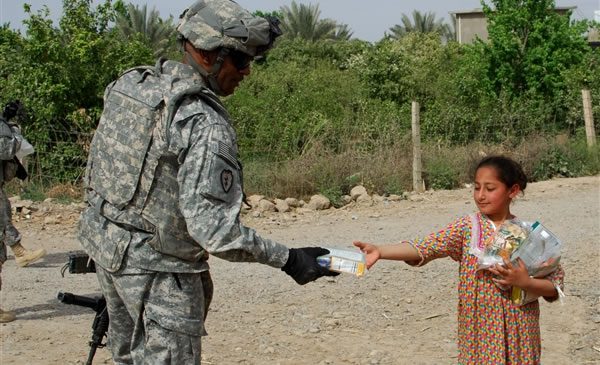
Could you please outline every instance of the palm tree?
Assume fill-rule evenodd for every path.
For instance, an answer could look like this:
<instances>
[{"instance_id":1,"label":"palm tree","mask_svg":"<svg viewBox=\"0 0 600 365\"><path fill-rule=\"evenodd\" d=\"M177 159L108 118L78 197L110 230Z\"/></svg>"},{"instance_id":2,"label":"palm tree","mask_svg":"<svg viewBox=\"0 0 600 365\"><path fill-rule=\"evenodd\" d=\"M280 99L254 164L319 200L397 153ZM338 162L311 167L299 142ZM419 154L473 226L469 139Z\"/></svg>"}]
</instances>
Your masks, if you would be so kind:
<instances>
[{"instance_id":1,"label":"palm tree","mask_svg":"<svg viewBox=\"0 0 600 365\"><path fill-rule=\"evenodd\" d=\"M172 16L165 20L161 19L157 10L154 8L148 13L146 4L141 7L129 3L125 9L126 11L118 14L116 18L116 28L121 35L128 39L134 37L141 36L144 42L153 50L156 57L164 56L176 47L176 32Z\"/></svg>"},{"instance_id":2,"label":"palm tree","mask_svg":"<svg viewBox=\"0 0 600 365\"><path fill-rule=\"evenodd\" d=\"M453 39L453 33L452 28L441 19L436 20L435 13L429 12L423 14L415 9L412 13L412 20L406 14L402 14L401 19L401 25L396 24L389 29L391 33L389 36L396 39L400 38L407 34L412 32L427 33L438 32L443 39L448 40Z\"/></svg>"},{"instance_id":3,"label":"palm tree","mask_svg":"<svg viewBox=\"0 0 600 365\"><path fill-rule=\"evenodd\" d=\"M353 34L353 33L347 24L339 24L338 22L333 38L337 40L349 40Z\"/></svg>"},{"instance_id":4,"label":"palm tree","mask_svg":"<svg viewBox=\"0 0 600 365\"><path fill-rule=\"evenodd\" d=\"M302 38L310 41L314 41L322 39L349 39L352 33L346 24L339 24L335 21L331 19L320 19L320 11L318 5L312 5L298 4L292 0L291 7L283 6L280 10L282 17L281 26L285 37L296 38Z\"/></svg>"},{"instance_id":5,"label":"palm tree","mask_svg":"<svg viewBox=\"0 0 600 365\"><path fill-rule=\"evenodd\" d=\"M452 41L456 41L456 16L454 15L453 14L449 24L448 23L444 24L444 28L442 30L442 39L446 41L447 42Z\"/></svg>"}]
</instances>

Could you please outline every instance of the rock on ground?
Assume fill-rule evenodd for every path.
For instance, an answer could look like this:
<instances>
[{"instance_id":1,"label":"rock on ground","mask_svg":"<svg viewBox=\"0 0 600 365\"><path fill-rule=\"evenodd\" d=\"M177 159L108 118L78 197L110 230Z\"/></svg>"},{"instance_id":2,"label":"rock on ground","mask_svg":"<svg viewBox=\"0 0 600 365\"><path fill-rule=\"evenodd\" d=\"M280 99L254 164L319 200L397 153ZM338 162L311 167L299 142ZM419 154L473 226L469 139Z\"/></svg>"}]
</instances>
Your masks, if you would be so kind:
<instances>
[{"instance_id":1,"label":"rock on ground","mask_svg":"<svg viewBox=\"0 0 600 365\"><path fill-rule=\"evenodd\" d=\"M435 261L422 268L413 268L398 262L382 262L361 278L343 275L300 286L279 270L258 264L232 263L212 257L209 261L216 291L206 325L209 335L203 339L203 364L309 365L320 364L438 364L456 364L456 306L457 264L448 259ZM44 247L48 252L46 259L27 268L18 268L11 255L2 270L1 306L16 310L18 321L0 325L1 365L22 364L83 364L88 355L93 313L90 309L60 303L56 298L59 290L92 297L100 293L94 274L60 274L69 251L79 249L75 236L75 227L80 207L43 203L28 219L24 217L17 222L28 248ZM539 219L564 241L563 262L566 272L565 304L541 302L542 360L543 365L600 363L600 328L598 324L600 289L598 282L600 255L600 176L571 179L560 179L530 184L524 197L513 203L513 212L524 219ZM242 219L264 236L294 247L317 245L332 247L349 247L354 239L381 243L413 238L441 228L456 217L474 211L470 189L452 191L437 191L422 195L421 201L402 200L366 207L319 211L304 210L300 213L273 213L267 216L247 214ZM97 350L94 364L112 364L107 348ZM50 224L45 223L45 216L57 218Z\"/></svg>"}]
</instances>

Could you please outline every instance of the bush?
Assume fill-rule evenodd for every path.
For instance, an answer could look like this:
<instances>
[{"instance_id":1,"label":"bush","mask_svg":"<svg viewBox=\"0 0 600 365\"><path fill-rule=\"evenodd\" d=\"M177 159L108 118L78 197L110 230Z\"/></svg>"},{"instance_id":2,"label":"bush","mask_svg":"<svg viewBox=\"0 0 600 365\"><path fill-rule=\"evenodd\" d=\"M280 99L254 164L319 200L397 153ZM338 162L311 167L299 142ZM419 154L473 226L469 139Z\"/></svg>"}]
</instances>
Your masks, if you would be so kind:
<instances>
[{"instance_id":1,"label":"bush","mask_svg":"<svg viewBox=\"0 0 600 365\"><path fill-rule=\"evenodd\" d=\"M445 189L447 190L455 188L459 186L458 178L459 174L447 160L435 157L430 159L425 168L425 182L426 188L430 188L436 190Z\"/></svg>"},{"instance_id":2,"label":"bush","mask_svg":"<svg viewBox=\"0 0 600 365\"><path fill-rule=\"evenodd\" d=\"M34 201L38 202L43 201L47 198L44 192L44 187L41 185L33 183L28 184L24 184L19 193L21 199Z\"/></svg>"},{"instance_id":3,"label":"bush","mask_svg":"<svg viewBox=\"0 0 600 365\"><path fill-rule=\"evenodd\" d=\"M297 158L277 163L268 163L261 159L249 160L244 164L245 187L247 194L260 194L279 198L292 197L307 198L314 194L319 193L326 195L334 204L338 204L342 196L349 193L352 188L357 185L363 185L371 192L382 194L400 193L411 188L411 163L412 159L406 137L397 137L395 144L377 147L367 151L348 149L341 153L336 154L331 152L320 143L316 143L313 148Z\"/></svg>"},{"instance_id":4,"label":"bush","mask_svg":"<svg viewBox=\"0 0 600 365\"><path fill-rule=\"evenodd\" d=\"M349 71L341 70L326 61L320 61L311 66L295 63L278 63L270 64L268 69L260 66L255 67L253 76L242 84L237 92L225 101L234 121L239 138L241 156L254 158L261 157L277 161L297 158L320 144L332 153L343 153L351 144L353 148L364 149L372 148L374 144L389 143L399 127L397 107L393 103L367 98L356 75Z\"/></svg>"},{"instance_id":5,"label":"bush","mask_svg":"<svg viewBox=\"0 0 600 365\"><path fill-rule=\"evenodd\" d=\"M348 150L340 154L328 153L326 149L314 149L295 159L277 163L267 163L257 160L248 161L245 165L246 193L264 195L277 198L296 197L305 199L318 192L328 197L334 205L339 205L342 196L349 193L353 186L364 185L370 193L377 193L381 195L398 194L412 190L412 151L409 135L397 139L395 144L366 151ZM478 142L462 146L447 144L423 144L423 156L424 178L428 189L453 189L473 181L475 167L483 156L495 154L503 154L513 158L521 163L530 181L537 181L558 176L567 176L572 177L597 174L600 170L600 148L588 149L583 137L571 138L565 135L555 137L540 134L532 135L519 144L485 144Z\"/></svg>"},{"instance_id":6,"label":"bush","mask_svg":"<svg viewBox=\"0 0 600 365\"><path fill-rule=\"evenodd\" d=\"M595 174L600 171L598 164L599 158L599 150L598 146L590 149L582 138L572 139L565 139L555 138L552 144L548 145L547 148L535 163L530 175L531 181L541 181L556 177L571 177Z\"/></svg>"}]
</instances>

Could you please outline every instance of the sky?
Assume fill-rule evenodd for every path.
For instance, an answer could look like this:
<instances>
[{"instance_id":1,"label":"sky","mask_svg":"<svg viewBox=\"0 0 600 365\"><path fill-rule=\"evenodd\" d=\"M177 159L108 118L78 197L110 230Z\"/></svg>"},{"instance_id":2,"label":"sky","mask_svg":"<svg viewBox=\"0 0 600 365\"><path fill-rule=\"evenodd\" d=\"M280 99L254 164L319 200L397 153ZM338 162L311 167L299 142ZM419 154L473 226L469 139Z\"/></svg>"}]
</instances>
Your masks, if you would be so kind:
<instances>
[{"instance_id":1,"label":"sky","mask_svg":"<svg viewBox=\"0 0 600 365\"><path fill-rule=\"evenodd\" d=\"M393 26L400 23L401 14L411 14L414 9L423 12L434 12L437 18L450 19L449 12L461 11L481 8L480 0L367 0L296 0L297 3L318 5L321 12L321 18L330 18L340 23L347 24L353 32L353 37L373 42L381 39L386 31ZM23 4L27 3L31 5L34 12L47 5L51 14L50 18L57 22L62 12L62 6L63 0L30 0L26 1L10 0L0 0L0 24L9 23L13 29L23 29L22 22L26 15L23 10ZM182 11L194 2L193 0L125 0L125 3L133 3L137 5L147 4L149 10L154 7L158 10L162 18L168 18L171 14L176 20ZM576 6L572 19L594 19L594 11L600 11L600 0L556 0L556 5L562 7ZM240 5L252 12L256 10L269 11L277 10L283 6L289 6L293 0L236 0ZM94 4L99 4L100 0L94 0Z\"/></svg>"}]
</instances>

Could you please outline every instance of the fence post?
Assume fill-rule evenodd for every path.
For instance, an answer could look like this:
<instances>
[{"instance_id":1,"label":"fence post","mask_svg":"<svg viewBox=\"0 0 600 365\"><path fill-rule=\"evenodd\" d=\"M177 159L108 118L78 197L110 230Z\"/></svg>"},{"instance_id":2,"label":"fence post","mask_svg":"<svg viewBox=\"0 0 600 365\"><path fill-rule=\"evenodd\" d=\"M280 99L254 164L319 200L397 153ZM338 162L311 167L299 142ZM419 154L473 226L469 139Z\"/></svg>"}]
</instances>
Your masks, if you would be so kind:
<instances>
[{"instance_id":1,"label":"fence post","mask_svg":"<svg viewBox=\"0 0 600 365\"><path fill-rule=\"evenodd\" d=\"M420 137L420 107L418 101L412 101L412 132L413 154L413 190L419 193L424 191L424 182L422 176L421 142Z\"/></svg>"},{"instance_id":2,"label":"fence post","mask_svg":"<svg viewBox=\"0 0 600 365\"><path fill-rule=\"evenodd\" d=\"M587 142L587 147L593 147L596 143L596 138L593 118L591 98L591 93L589 89L582 89L582 96L584 117Z\"/></svg>"}]
</instances>

